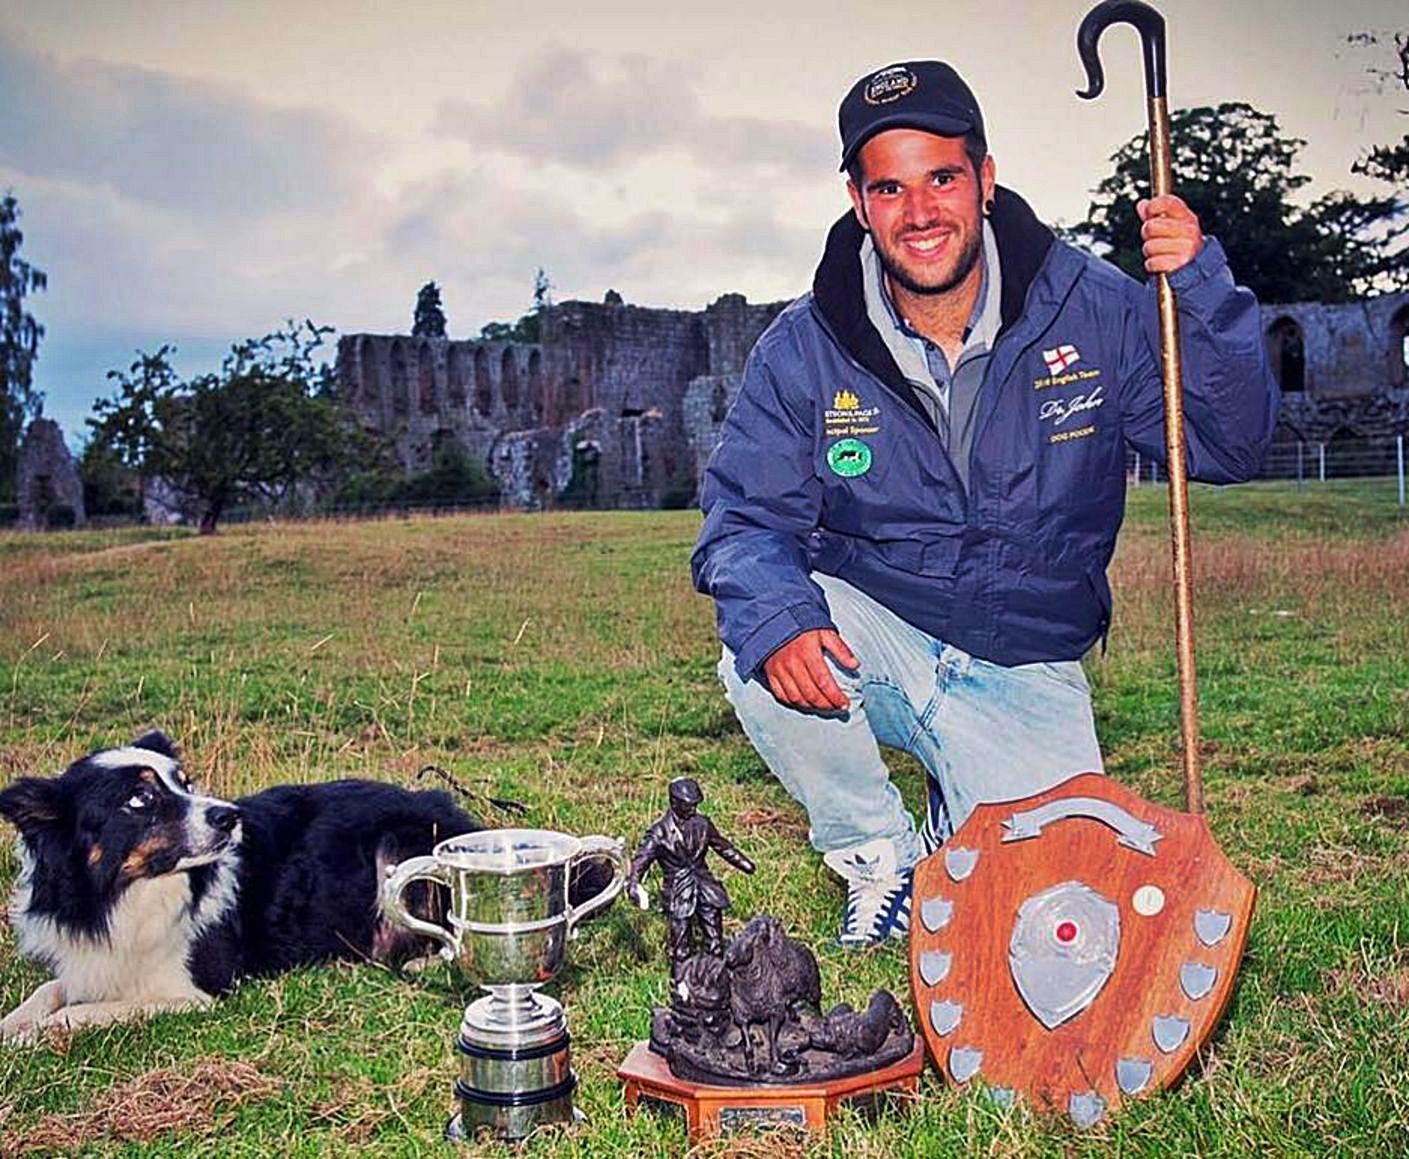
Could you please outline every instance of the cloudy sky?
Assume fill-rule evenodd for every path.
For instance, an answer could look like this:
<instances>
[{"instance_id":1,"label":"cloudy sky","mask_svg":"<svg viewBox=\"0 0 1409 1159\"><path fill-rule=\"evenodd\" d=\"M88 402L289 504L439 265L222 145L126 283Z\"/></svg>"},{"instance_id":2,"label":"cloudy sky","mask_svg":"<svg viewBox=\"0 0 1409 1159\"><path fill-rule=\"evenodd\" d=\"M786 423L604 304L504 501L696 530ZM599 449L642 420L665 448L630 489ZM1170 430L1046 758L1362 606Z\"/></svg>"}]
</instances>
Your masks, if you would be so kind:
<instances>
[{"instance_id":1,"label":"cloudy sky","mask_svg":"<svg viewBox=\"0 0 1409 1159\"><path fill-rule=\"evenodd\" d=\"M285 317L308 317L344 332L408 330L417 287L432 278L441 285L452 336L472 336L487 319L512 319L528 308L535 268L547 268L557 297L597 299L610 287L637 303L697 309L730 290L756 301L792 297L806 288L826 227L847 205L836 167L835 105L857 75L896 60L938 56L957 65L980 96L1001 181L1023 192L1047 220L1079 221L1110 154L1144 126L1142 83L1135 32L1118 29L1102 44L1109 85L1101 101L1081 102L1073 36L1088 0L891 0L890 4L787 0L635 3L315 0L14 0L0 9L0 182L21 200L26 257L49 273L49 289L30 304L48 331L35 372L48 411L77 443L94 397L108 392L104 373L169 340L187 373L212 367L232 340L273 330ZM1344 41L1348 33L1405 28L1403 0L1163 0L1170 29L1170 90L1175 107L1246 99L1309 143L1301 159L1314 193L1356 185L1347 169L1365 147L1403 133L1405 96L1378 91L1364 69L1376 59Z\"/></svg>"}]
</instances>

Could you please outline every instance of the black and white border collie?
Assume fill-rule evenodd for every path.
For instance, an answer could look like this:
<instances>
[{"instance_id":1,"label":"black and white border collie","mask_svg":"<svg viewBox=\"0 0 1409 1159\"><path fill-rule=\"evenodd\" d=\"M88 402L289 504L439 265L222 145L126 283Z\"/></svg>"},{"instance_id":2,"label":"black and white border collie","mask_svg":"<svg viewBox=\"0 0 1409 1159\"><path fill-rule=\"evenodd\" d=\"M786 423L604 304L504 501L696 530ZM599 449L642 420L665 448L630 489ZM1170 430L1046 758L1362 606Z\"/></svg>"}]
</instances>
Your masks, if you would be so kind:
<instances>
[{"instance_id":1,"label":"black and white border collie","mask_svg":"<svg viewBox=\"0 0 1409 1159\"><path fill-rule=\"evenodd\" d=\"M32 1041L51 1027L76 1029L207 1004L246 975L270 974L332 958L373 960L395 964L430 951L432 943L384 922L377 907L378 887L389 865L428 852L439 839L480 828L444 791L416 792L363 780L276 787L230 802L199 794L186 775L171 740L154 731L123 747L90 754L54 778L21 777L0 793L0 813L19 829L20 872L8 912L22 953L55 974L0 1022L0 1040ZM437 900L429 886L420 897L407 891L412 907L434 921Z\"/></svg>"}]
</instances>

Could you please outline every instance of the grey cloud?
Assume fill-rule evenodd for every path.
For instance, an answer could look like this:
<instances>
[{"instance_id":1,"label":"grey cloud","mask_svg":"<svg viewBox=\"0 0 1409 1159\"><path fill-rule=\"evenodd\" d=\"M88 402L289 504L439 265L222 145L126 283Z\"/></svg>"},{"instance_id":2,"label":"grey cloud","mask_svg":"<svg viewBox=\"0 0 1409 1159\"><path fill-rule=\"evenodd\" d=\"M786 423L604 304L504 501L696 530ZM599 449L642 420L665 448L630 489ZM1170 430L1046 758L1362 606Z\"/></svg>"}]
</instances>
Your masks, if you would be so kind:
<instances>
[{"instance_id":1,"label":"grey cloud","mask_svg":"<svg viewBox=\"0 0 1409 1159\"><path fill-rule=\"evenodd\" d=\"M280 109L262 104L236 88L90 59L67 64L29 49L0 30L0 73L5 79L0 109L0 157L6 165L32 175L107 186L124 197L194 217L212 214L224 219L255 217L271 211L337 204L354 189L357 159L374 148L347 123L332 115L310 109Z\"/></svg>"},{"instance_id":2,"label":"grey cloud","mask_svg":"<svg viewBox=\"0 0 1409 1159\"><path fill-rule=\"evenodd\" d=\"M555 50L528 62L495 105L480 105L454 99L441 102L434 126L439 133L478 145L489 145L510 153L590 168L610 165L666 145L675 138L678 126L698 118L694 96L680 84L667 66L638 55L624 55L608 60L566 50Z\"/></svg>"},{"instance_id":3,"label":"grey cloud","mask_svg":"<svg viewBox=\"0 0 1409 1159\"><path fill-rule=\"evenodd\" d=\"M770 121L757 118L729 117L707 119L700 124L691 140L693 150L702 162L720 166L774 166L815 177L824 176L836 170L840 149L829 130L793 121Z\"/></svg>"},{"instance_id":4,"label":"grey cloud","mask_svg":"<svg viewBox=\"0 0 1409 1159\"><path fill-rule=\"evenodd\" d=\"M598 171L665 150L680 151L713 166L794 169L811 174L825 171L834 148L829 127L759 118L711 115L694 90L691 76L682 68L636 55L603 56L556 48L528 62L497 101L489 105L449 99L439 105L434 128L443 135L532 160L550 161Z\"/></svg>"},{"instance_id":5,"label":"grey cloud","mask_svg":"<svg viewBox=\"0 0 1409 1159\"><path fill-rule=\"evenodd\" d=\"M528 307L533 270L545 266L563 296L597 297L610 285L641 304L698 306L727 291L740 290L754 300L791 297L807 288L825 226L792 227L753 206L710 219L651 210L611 222L597 221L573 209L565 200L541 193L499 188L479 175L447 174L410 191L383 236L375 264L391 263L407 271L408 284L415 276L436 278L445 290L447 302L464 303L452 320L459 333L471 332L488 317L507 316Z\"/></svg>"}]
</instances>

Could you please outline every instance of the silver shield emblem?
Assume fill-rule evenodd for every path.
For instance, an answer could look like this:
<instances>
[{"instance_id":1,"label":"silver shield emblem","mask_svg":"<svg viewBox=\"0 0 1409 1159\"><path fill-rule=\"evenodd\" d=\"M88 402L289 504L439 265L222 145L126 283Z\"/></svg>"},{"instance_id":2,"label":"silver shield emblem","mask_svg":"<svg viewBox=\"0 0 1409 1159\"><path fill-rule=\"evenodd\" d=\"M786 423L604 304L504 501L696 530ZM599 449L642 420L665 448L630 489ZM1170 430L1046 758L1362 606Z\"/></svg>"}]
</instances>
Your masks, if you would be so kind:
<instances>
[{"instance_id":1,"label":"silver shield emblem","mask_svg":"<svg viewBox=\"0 0 1409 1159\"><path fill-rule=\"evenodd\" d=\"M1153 1075L1153 1065L1150 1060L1139 1058L1120 1058L1116 1065L1116 1074L1118 1085L1124 1094L1133 1096L1144 1090L1148 1085Z\"/></svg>"},{"instance_id":2,"label":"silver shield emblem","mask_svg":"<svg viewBox=\"0 0 1409 1159\"><path fill-rule=\"evenodd\" d=\"M1152 1034L1155 1042L1161 1051L1167 1054L1172 1053L1182 1046L1190 1031L1190 1022L1182 1017L1171 1016L1156 1016L1152 1022Z\"/></svg>"},{"instance_id":3,"label":"silver shield emblem","mask_svg":"<svg viewBox=\"0 0 1409 1159\"><path fill-rule=\"evenodd\" d=\"M983 1051L967 1046L957 1046L951 1049L949 1056L949 1067L951 1075L956 1082L965 1083L977 1074L982 1064Z\"/></svg>"},{"instance_id":4,"label":"silver shield emblem","mask_svg":"<svg viewBox=\"0 0 1409 1159\"><path fill-rule=\"evenodd\" d=\"M939 1000L931 1002L930 1013L930 1023L937 1034L941 1036L947 1036L959 1025L963 1012L963 1005L947 1000Z\"/></svg>"},{"instance_id":5,"label":"silver shield emblem","mask_svg":"<svg viewBox=\"0 0 1409 1159\"><path fill-rule=\"evenodd\" d=\"M1070 1094L1068 1108L1070 1117L1077 1128L1086 1129L1092 1127L1104 1117L1106 1109L1106 1103L1095 1090L1083 1091Z\"/></svg>"},{"instance_id":6,"label":"silver shield emblem","mask_svg":"<svg viewBox=\"0 0 1409 1159\"><path fill-rule=\"evenodd\" d=\"M1193 1001L1200 1000L1209 994L1217 981L1218 973L1216 968L1202 963L1186 962L1180 968L1180 984L1185 994Z\"/></svg>"},{"instance_id":7,"label":"silver shield emblem","mask_svg":"<svg viewBox=\"0 0 1409 1159\"><path fill-rule=\"evenodd\" d=\"M1081 882L1066 882L1034 895L1021 904L1010 941L1009 964L1016 987L1032 1014L1050 1031L1088 1008L1112 975L1119 949L1120 923L1118 906Z\"/></svg>"},{"instance_id":8,"label":"silver shield emblem","mask_svg":"<svg viewBox=\"0 0 1409 1159\"><path fill-rule=\"evenodd\" d=\"M937 932L946 926L952 918L953 912L953 902L948 900L934 897L924 899L921 903L921 917L926 928L931 932Z\"/></svg>"},{"instance_id":9,"label":"silver shield emblem","mask_svg":"<svg viewBox=\"0 0 1409 1159\"><path fill-rule=\"evenodd\" d=\"M956 882L963 881L971 875L979 860L980 850L956 847L945 849L944 856L944 864L949 877Z\"/></svg>"},{"instance_id":10,"label":"silver shield emblem","mask_svg":"<svg viewBox=\"0 0 1409 1159\"><path fill-rule=\"evenodd\" d=\"M946 978L952 965L952 955L946 952L927 950L920 955L919 968L920 975L925 984L929 986L935 986Z\"/></svg>"},{"instance_id":11,"label":"silver shield emblem","mask_svg":"<svg viewBox=\"0 0 1409 1159\"><path fill-rule=\"evenodd\" d=\"M1217 945L1229 932L1232 922L1231 915L1216 910L1198 910L1195 915L1194 923L1197 936L1204 945L1210 947Z\"/></svg>"}]
</instances>

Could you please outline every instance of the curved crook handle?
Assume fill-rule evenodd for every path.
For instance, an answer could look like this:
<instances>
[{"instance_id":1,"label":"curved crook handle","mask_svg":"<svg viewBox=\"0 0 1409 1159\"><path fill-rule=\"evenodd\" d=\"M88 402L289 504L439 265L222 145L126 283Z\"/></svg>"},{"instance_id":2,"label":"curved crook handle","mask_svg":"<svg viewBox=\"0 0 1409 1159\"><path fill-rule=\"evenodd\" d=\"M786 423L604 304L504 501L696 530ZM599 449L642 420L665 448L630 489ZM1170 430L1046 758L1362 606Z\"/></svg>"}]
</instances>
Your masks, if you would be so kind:
<instances>
[{"instance_id":1,"label":"curved crook handle","mask_svg":"<svg viewBox=\"0 0 1409 1159\"><path fill-rule=\"evenodd\" d=\"M1129 23L1140 31L1143 49L1147 98L1166 97L1165 24L1163 17L1156 9L1140 0L1103 0L1088 12L1078 29L1077 40L1078 53L1087 73L1088 86L1085 91L1078 90L1077 95L1085 99L1095 99L1104 89L1104 76L1098 52L1098 42L1103 31L1112 24Z\"/></svg>"},{"instance_id":2,"label":"curved crook handle","mask_svg":"<svg viewBox=\"0 0 1409 1159\"><path fill-rule=\"evenodd\" d=\"M459 945L455 937L439 925L416 918L404 906L401 895L414 880L434 881L448 889L452 888L447 868L432 856L426 855L409 859L394 866L381 888L380 904L383 915L392 923L419 934L432 938L441 943L440 956L447 961L453 961L459 953Z\"/></svg>"},{"instance_id":3,"label":"curved crook handle","mask_svg":"<svg viewBox=\"0 0 1409 1159\"><path fill-rule=\"evenodd\" d=\"M577 862L586 858L604 857L613 862L615 871L613 879L606 888L577 907L570 906L567 913L567 926L570 934L578 922L610 902L620 893L626 881L628 869L623 839L600 836L590 836L580 839L581 847L569 861L569 881L572 866Z\"/></svg>"}]
</instances>

